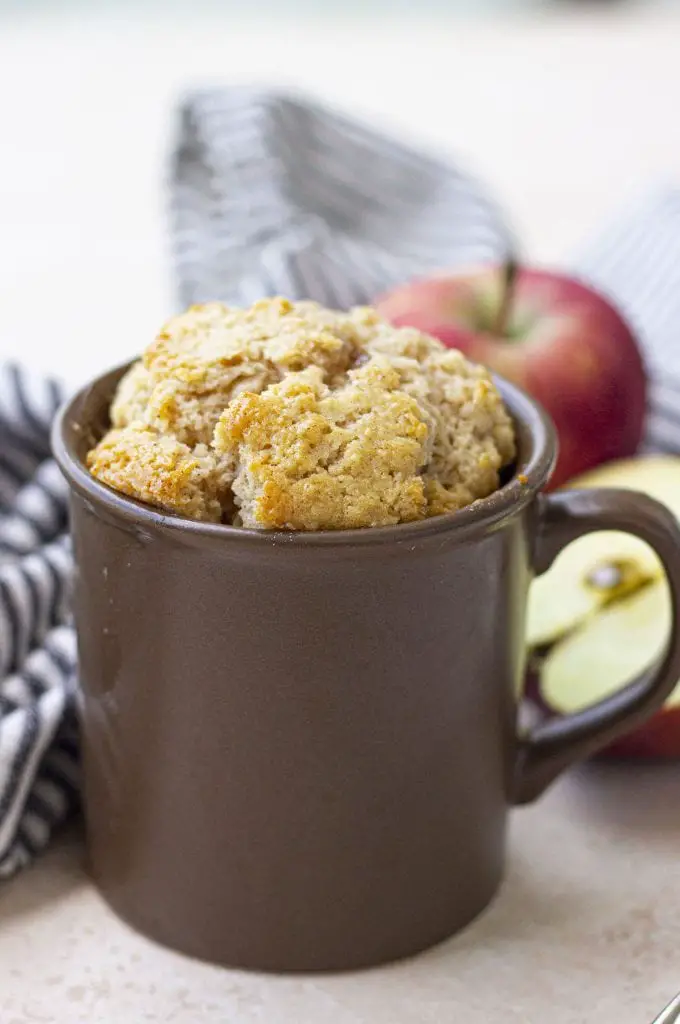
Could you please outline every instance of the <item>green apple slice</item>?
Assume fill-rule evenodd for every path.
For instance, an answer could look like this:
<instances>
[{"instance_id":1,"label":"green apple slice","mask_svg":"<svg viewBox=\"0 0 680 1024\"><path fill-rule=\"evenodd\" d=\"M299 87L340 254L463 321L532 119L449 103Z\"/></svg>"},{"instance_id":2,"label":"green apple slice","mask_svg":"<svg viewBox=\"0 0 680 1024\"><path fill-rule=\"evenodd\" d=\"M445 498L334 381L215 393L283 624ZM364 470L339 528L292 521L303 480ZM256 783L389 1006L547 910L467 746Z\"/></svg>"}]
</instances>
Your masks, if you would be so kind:
<instances>
[{"instance_id":1,"label":"green apple slice","mask_svg":"<svg viewBox=\"0 0 680 1024\"><path fill-rule=\"evenodd\" d=\"M673 455L645 455L611 461L585 473L571 481L565 489L575 489L601 487L632 489L642 492L660 501L674 511L680 514L680 458Z\"/></svg>"},{"instance_id":2,"label":"green apple slice","mask_svg":"<svg viewBox=\"0 0 680 1024\"><path fill-rule=\"evenodd\" d=\"M569 633L599 610L663 576L658 558L648 546L634 536L614 531L603 531L580 538L559 555L551 569L532 584L529 600L527 641L532 648L548 645ZM646 456L610 462L572 481L570 488L614 487L640 491L662 502L680 519L680 459L672 456Z\"/></svg>"},{"instance_id":3,"label":"green apple slice","mask_svg":"<svg viewBox=\"0 0 680 1024\"><path fill-rule=\"evenodd\" d=\"M550 710L562 714L576 712L608 696L632 680L662 656L669 636L671 624L671 603L666 580L658 580L626 598L605 608L552 648L540 669L539 686L541 699ZM676 688L667 705L680 704L680 688Z\"/></svg>"},{"instance_id":4,"label":"green apple slice","mask_svg":"<svg viewBox=\"0 0 680 1024\"><path fill-rule=\"evenodd\" d=\"M590 534L576 541L561 553L549 571L534 581L530 589L528 612L528 643L533 648L550 644L572 631L590 616L608 604L625 596L649 582L662 577L662 570L658 558L644 542L624 533L609 531Z\"/></svg>"}]
</instances>

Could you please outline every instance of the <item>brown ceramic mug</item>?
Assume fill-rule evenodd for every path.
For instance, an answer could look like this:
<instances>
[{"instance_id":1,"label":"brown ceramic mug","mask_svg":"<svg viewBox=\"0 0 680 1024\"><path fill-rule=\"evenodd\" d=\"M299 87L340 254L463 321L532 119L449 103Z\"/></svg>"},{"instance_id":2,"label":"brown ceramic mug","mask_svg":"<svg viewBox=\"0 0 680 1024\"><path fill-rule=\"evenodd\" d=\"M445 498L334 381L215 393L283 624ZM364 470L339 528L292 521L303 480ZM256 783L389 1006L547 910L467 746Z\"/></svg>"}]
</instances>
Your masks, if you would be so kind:
<instances>
[{"instance_id":1,"label":"brown ceramic mug","mask_svg":"<svg viewBox=\"0 0 680 1024\"><path fill-rule=\"evenodd\" d=\"M501 388L518 430L518 472L497 493L460 512L396 527L333 533L258 532L173 518L115 493L91 477L82 462L87 448L102 435L119 370L100 379L76 396L61 414L55 430L55 452L70 485L83 703L86 810L92 875L113 907L141 931L184 952L228 965L271 970L349 969L410 955L458 931L487 905L502 879L507 808L536 798L562 770L638 723L660 705L680 676L680 639L675 625L664 660L642 678L587 711L518 734L517 705L525 668L524 626L528 584L571 539L597 528L631 531L654 546L666 568L676 610L680 588L680 534L672 516L662 506L631 492L593 491L542 496L555 457L554 432L533 401L506 383Z\"/></svg>"}]
</instances>

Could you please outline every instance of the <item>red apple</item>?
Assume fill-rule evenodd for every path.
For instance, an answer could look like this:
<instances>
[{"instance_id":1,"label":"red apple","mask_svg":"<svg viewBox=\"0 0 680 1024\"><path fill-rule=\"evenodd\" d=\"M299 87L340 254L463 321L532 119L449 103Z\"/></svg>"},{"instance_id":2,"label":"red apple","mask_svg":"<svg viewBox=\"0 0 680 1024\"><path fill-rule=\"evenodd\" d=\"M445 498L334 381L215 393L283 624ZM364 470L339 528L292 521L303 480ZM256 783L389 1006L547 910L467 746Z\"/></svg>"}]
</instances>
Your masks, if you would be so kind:
<instances>
[{"instance_id":1,"label":"red apple","mask_svg":"<svg viewBox=\"0 0 680 1024\"><path fill-rule=\"evenodd\" d=\"M378 311L394 324L416 326L524 388L542 404L556 423L561 451L551 486L558 486L573 476L605 461L635 453L642 437L646 403L646 376L640 351L630 328L605 298L575 279L542 270L520 268L515 276L497 266L474 269L465 273L420 280L399 288L377 301Z\"/></svg>"}]
</instances>

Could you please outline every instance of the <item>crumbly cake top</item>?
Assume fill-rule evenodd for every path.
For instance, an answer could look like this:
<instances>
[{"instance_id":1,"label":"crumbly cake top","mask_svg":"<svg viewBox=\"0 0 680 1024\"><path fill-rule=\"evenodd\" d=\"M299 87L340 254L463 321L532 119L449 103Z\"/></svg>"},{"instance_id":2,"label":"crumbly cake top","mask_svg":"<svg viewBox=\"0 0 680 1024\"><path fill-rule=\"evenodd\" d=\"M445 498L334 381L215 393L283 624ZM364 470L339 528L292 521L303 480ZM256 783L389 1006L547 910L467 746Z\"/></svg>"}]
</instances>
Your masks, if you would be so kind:
<instances>
[{"instance_id":1,"label":"crumbly cake top","mask_svg":"<svg viewBox=\"0 0 680 1024\"><path fill-rule=\"evenodd\" d=\"M311 303L274 298L241 310L217 302L194 307L169 321L119 384L111 406L111 430L88 455L88 466L99 480L126 494L185 517L263 529L328 530L397 524L456 510L498 489L500 469L513 460L515 450L513 426L489 372L429 336L411 328L394 328L366 306L339 313Z\"/></svg>"}]
</instances>

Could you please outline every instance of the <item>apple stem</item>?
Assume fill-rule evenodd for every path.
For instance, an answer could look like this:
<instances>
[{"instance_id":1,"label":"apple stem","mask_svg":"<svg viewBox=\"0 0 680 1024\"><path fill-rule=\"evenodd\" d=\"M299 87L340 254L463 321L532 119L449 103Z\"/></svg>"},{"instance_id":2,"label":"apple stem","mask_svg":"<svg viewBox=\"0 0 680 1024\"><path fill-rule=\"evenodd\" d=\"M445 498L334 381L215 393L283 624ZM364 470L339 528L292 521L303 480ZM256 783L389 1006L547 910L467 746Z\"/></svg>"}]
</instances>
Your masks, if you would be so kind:
<instances>
[{"instance_id":1,"label":"apple stem","mask_svg":"<svg viewBox=\"0 0 680 1024\"><path fill-rule=\"evenodd\" d=\"M506 336L509 321L514 299L514 292L519 266L517 260L510 255L505 261L502 267L502 291L500 304L496 316L492 333L497 336L502 337Z\"/></svg>"}]
</instances>

